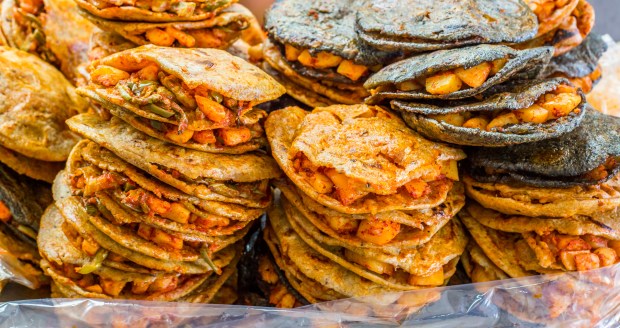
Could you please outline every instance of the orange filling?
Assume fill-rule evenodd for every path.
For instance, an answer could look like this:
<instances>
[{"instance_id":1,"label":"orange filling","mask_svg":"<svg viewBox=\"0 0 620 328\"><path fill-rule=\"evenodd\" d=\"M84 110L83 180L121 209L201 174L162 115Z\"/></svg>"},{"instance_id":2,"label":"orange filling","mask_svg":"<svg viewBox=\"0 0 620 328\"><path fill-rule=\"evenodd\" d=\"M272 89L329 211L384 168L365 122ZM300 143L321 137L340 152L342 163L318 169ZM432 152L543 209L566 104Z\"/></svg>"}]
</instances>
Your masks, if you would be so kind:
<instances>
[{"instance_id":1,"label":"orange filling","mask_svg":"<svg viewBox=\"0 0 620 328\"><path fill-rule=\"evenodd\" d=\"M113 93L127 102L143 110L161 117L162 121L175 118L179 123L175 125L155 120L142 119L145 123L150 124L152 128L164 134L166 138L176 143L184 144L190 141L201 144L218 144L228 146L240 145L264 134L259 124L244 126L238 125L238 118L252 109L249 103L228 98L215 91L206 88L202 86L192 89L177 77L161 71L157 65L147 62L141 62L130 69L122 70L112 66L101 65L96 67L91 73L91 82L102 87L113 89ZM193 131L187 129L188 121L188 115L199 121L206 121L212 123L212 129L203 131ZM123 67L124 63L119 63L115 66Z\"/></svg>"},{"instance_id":2,"label":"orange filling","mask_svg":"<svg viewBox=\"0 0 620 328\"><path fill-rule=\"evenodd\" d=\"M395 268L393 265L373 259L367 257L346 249L344 251L344 257L348 260L357 264L375 273L388 277L393 277L397 275L404 277L410 285L417 286L440 286L444 284L444 271L443 267L436 271L426 276L416 276Z\"/></svg>"},{"instance_id":3,"label":"orange filling","mask_svg":"<svg viewBox=\"0 0 620 328\"><path fill-rule=\"evenodd\" d=\"M317 69L330 69L335 70L335 72L353 81L357 81L368 74L370 70L367 66L357 64L354 62L324 51L314 55L307 49L299 49L291 45L287 44L285 46L285 56L287 61L292 62L298 62L304 66ZM373 67L373 70L377 70L381 67Z\"/></svg>"},{"instance_id":4,"label":"orange filling","mask_svg":"<svg viewBox=\"0 0 620 328\"><path fill-rule=\"evenodd\" d=\"M620 241L609 240L605 238L593 235L587 234L583 236L571 236L553 232L545 235L537 237L539 243L545 243L548 247L550 251L556 254L556 260L560 263L569 271L584 271L612 265L619 261Z\"/></svg>"},{"instance_id":5,"label":"orange filling","mask_svg":"<svg viewBox=\"0 0 620 328\"><path fill-rule=\"evenodd\" d=\"M12 217L12 214L10 210L6 204L4 202L0 201L0 221L4 222L5 223L9 223Z\"/></svg>"},{"instance_id":6,"label":"orange filling","mask_svg":"<svg viewBox=\"0 0 620 328\"><path fill-rule=\"evenodd\" d=\"M496 60L487 62L483 62L472 67L459 67L455 69L439 72L432 75L419 77L418 78L405 81L392 85L380 86L379 88L372 90L373 94L384 91L400 91L404 92L419 91L425 91L430 94L435 95L445 95L469 88L478 88L491 77L498 73L508 62L508 58L501 58Z\"/></svg>"},{"instance_id":7,"label":"orange filling","mask_svg":"<svg viewBox=\"0 0 620 328\"><path fill-rule=\"evenodd\" d=\"M499 110L487 113L473 112L454 113L437 115L429 115L430 118L456 126L491 131L502 131L503 127L514 124L525 123L543 124L543 123L567 116L572 113L579 113L580 109L578 107L582 100L576 89L570 86L564 85L560 85L553 91L539 97L537 101L531 106L527 108L512 111L504 110Z\"/></svg>"}]
</instances>

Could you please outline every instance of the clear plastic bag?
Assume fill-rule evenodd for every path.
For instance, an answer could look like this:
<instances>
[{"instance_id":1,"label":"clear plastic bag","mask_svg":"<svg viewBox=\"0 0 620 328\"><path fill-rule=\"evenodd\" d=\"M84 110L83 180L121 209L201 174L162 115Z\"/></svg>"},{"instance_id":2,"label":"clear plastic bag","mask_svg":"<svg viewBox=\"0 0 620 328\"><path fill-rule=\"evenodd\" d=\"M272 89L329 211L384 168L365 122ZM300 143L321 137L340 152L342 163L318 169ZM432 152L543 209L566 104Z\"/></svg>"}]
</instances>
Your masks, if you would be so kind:
<instances>
[{"instance_id":1,"label":"clear plastic bag","mask_svg":"<svg viewBox=\"0 0 620 328\"><path fill-rule=\"evenodd\" d=\"M620 323L620 265L582 273L578 272L559 275L542 276L474 284L461 285L321 303L294 309L282 309L240 306L78 299L48 299L0 303L0 327L129 327L133 328L150 327L369 327L394 327L398 326L447 327L534 326L538 324L555 327L617 327Z\"/></svg>"}]
</instances>

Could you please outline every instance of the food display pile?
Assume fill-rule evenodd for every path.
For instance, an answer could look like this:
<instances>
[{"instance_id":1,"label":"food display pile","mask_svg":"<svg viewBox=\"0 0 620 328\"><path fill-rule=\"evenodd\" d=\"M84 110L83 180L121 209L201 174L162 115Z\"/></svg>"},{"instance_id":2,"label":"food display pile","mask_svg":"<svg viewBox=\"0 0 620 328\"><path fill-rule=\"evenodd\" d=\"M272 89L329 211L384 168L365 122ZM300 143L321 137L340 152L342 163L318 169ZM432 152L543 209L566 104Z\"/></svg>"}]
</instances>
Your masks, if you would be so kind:
<instances>
[{"instance_id":1,"label":"food display pile","mask_svg":"<svg viewBox=\"0 0 620 328\"><path fill-rule=\"evenodd\" d=\"M402 0L277 0L265 14L263 27L248 9L232 0L179 1L153 0L3 0L1 13L0 88L0 244L13 259L5 264L31 288L47 288L54 298L93 298L292 307L351 298L377 297L358 306L355 313L380 316L388 307L401 306L408 315L440 299L436 287L572 272L586 272L620 263L620 118L605 114L588 104L587 96L604 74L599 62L609 44L591 31L595 20L594 8L585 0L422 1ZM523 297L505 296L500 307L521 320L545 324L571 311L577 302L580 316L592 314L600 303L574 297L605 281L564 277L544 286L530 285ZM536 304L535 314L522 310Z\"/></svg>"}]
</instances>

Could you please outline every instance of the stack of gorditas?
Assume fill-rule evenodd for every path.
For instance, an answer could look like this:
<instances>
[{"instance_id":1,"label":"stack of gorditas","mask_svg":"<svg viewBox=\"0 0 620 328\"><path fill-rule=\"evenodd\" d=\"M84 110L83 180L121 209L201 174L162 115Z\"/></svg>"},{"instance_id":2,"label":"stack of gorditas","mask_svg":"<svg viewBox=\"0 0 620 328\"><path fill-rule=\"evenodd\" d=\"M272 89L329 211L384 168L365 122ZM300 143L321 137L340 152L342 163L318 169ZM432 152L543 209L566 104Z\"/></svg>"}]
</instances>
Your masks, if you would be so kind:
<instances>
[{"instance_id":1,"label":"stack of gorditas","mask_svg":"<svg viewBox=\"0 0 620 328\"><path fill-rule=\"evenodd\" d=\"M458 182L457 161L464 158L464 153L460 150L426 140L410 130L397 116L379 107L362 105L336 105L315 109L310 113L294 106L270 113L265 125L273 156L287 176L274 182L281 192L279 201L269 213L269 225L263 234L276 264L273 271L269 266L261 265L262 279L277 286L279 272L300 296L312 303L350 297L361 297L444 285L454 273L460 256L468 242L459 220L452 219L464 204L463 186ZM289 296L287 303L280 300L287 295L278 291L278 297L271 297L271 303L292 307L296 301ZM396 293L395 299L376 301L410 305Z\"/></svg>"},{"instance_id":2,"label":"stack of gorditas","mask_svg":"<svg viewBox=\"0 0 620 328\"><path fill-rule=\"evenodd\" d=\"M56 206L49 209L42 219L39 243L43 266L52 279L54 296L112 298L197 302L234 302L235 294L215 295L221 286L235 274L242 247L241 239L272 202L269 180L281 176L277 164L259 148L267 142L259 122L267 115L253 106L276 98L284 93L283 88L258 68L221 50L164 48L148 45L117 53L91 63L89 85L78 90L98 105L107 118L88 113L76 116L67 121L70 128L88 139L78 143L71 153L66 170L57 177L54 187Z\"/></svg>"},{"instance_id":3,"label":"stack of gorditas","mask_svg":"<svg viewBox=\"0 0 620 328\"><path fill-rule=\"evenodd\" d=\"M599 35L591 33L595 20L594 8L585 0L563 0L559 1L549 0L525 0L537 17L539 26L536 38L519 45L518 47L554 46L554 58L544 72L544 76L561 77L568 78L576 86L581 88L585 93L589 93L601 77L602 73L598 61L606 49L606 45Z\"/></svg>"},{"instance_id":4,"label":"stack of gorditas","mask_svg":"<svg viewBox=\"0 0 620 328\"><path fill-rule=\"evenodd\" d=\"M620 119L590 109L580 127L561 137L534 143L507 147L490 152L483 148L472 150L466 164L465 186L467 195L471 200L459 216L467 227L475 242L469 245L463 264L474 282L521 277L542 274L592 270L620 262L620 226L618 222L620 211ZM532 297L523 301L541 302L536 314L530 314L529 320L556 318L574 302L578 303L577 308L587 309L597 305L589 304L587 297L571 297L587 291L589 283L605 283L585 276L579 281L558 280L541 291L532 286Z\"/></svg>"},{"instance_id":5,"label":"stack of gorditas","mask_svg":"<svg viewBox=\"0 0 620 328\"><path fill-rule=\"evenodd\" d=\"M241 32L249 27L254 18L245 7L235 4L236 0L177 1L157 0L140 2L132 1L108 1L76 0L82 14L95 25L105 32L119 35L138 46L149 44L168 47L197 48L209 48L226 49L241 36Z\"/></svg>"},{"instance_id":6,"label":"stack of gorditas","mask_svg":"<svg viewBox=\"0 0 620 328\"><path fill-rule=\"evenodd\" d=\"M311 107L317 107L335 104L361 104L368 93L363 87L363 83L372 73L391 61L399 53L379 51L366 45L358 39L355 27L356 14L359 9L360 1L344 0L323 0L317 1L288 0L276 2L265 15L265 28L268 34L268 40L264 44L263 54L265 61L263 68L282 83L287 89L288 94L297 100Z\"/></svg>"},{"instance_id":7,"label":"stack of gorditas","mask_svg":"<svg viewBox=\"0 0 620 328\"><path fill-rule=\"evenodd\" d=\"M55 66L75 85L83 83L86 78L83 73L83 66L88 63L87 51L91 33L97 28L80 15L78 7L73 0L8 0L1 3L0 14L0 44L8 46L28 52Z\"/></svg>"}]
</instances>

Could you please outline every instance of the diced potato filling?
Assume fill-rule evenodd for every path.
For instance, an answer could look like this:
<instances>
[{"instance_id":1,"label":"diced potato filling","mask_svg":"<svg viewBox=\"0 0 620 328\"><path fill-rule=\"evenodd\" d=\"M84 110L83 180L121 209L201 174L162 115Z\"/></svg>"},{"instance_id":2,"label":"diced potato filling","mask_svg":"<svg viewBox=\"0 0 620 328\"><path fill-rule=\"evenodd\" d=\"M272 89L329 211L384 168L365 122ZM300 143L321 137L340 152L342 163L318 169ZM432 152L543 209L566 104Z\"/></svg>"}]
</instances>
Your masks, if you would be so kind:
<instances>
[{"instance_id":1,"label":"diced potato filling","mask_svg":"<svg viewBox=\"0 0 620 328\"><path fill-rule=\"evenodd\" d=\"M395 270L394 266L390 264L373 259L349 250L345 248L344 253L345 258L352 262L353 262L362 266L369 270L382 275L386 275L390 276L394 274Z\"/></svg>"},{"instance_id":2,"label":"diced potato filling","mask_svg":"<svg viewBox=\"0 0 620 328\"><path fill-rule=\"evenodd\" d=\"M168 233L145 224L141 223L138 228L137 234L143 238L147 240L151 241L165 248L175 250L179 250L183 248L183 240Z\"/></svg>"},{"instance_id":3,"label":"diced potato filling","mask_svg":"<svg viewBox=\"0 0 620 328\"><path fill-rule=\"evenodd\" d=\"M356 234L358 238L377 245L385 245L394 239L400 231L400 224L392 221L385 221L372 218L371 219L361 220Z\"/></svg>"},{"instance_id":4,"label":"diced potato filling","mask_svg":"<svg viewBox=\"0 0 620 328\"><path fill-rule=\"evenodd\" d=\"M332 168L320 167L315 166L304 154L300 152L293 159L293 167L298 173L302 175L308 184L317 192L321 194L328 194L337 199L344 205L350 205L363 198L371 193L370 189L372 185L355 178L348 177ZM447 161L440 164L440 176L426 179L414 179L402 186L402 189L413 198L420 198L428 195L431 191L430 187L427 182L439 179L444 177L458 182L458 169L456 161Z\"/></svg>"},{"instance_id":5,"label":"diced potato filling","mask_svg":"<svg viewBox=\"0 0 620 328\"><path fill-rule=\"evenodd\" d=\"M0 221L7 223L11 220L12 216L11 212L7 205L4 202L0 201Z\"/></svg>"},{"instance_id":6,"label":"diced potato filling","mask_svg":"<svg viewBox=\"0 0 620 328\"><path fill-rule=\"evenodd\" d=\"M120 62L116 66L125 68L125 70L110 66L100 65L91 71L91 82L104 87L113 88L115 93L128 103L141 109L166 119L177 118L178 124L165 123L156 119L143 119L143 122L164 135L168 140L180 144L184 144L191 141L201 144L213 144L218 143L228 146L240 145L264 134L259 122L245 126L238 126L235 114L242 115L251 109L248 102L238 101L228 98L217 92L201 86L193 90L179 79L160 70L158 66L150 62L130 65ZM188 121L188 115L193 113L195 119L213 122L215 126L211 130L195 131L187 129Z\"/></svg>"},{"instance_id":7,"label":"diced potato filling","mask_svg":"<svg viewBox=\"0 0 620 328\"><path fill-rule=\"evenodd\" d=\"M620 260L618 256L620 249L620 242L611 240L598 236L588 234L581 236L576 236L560 234L554 232L539 236L540 243L544 243L550 251L556 254L558 260L564 267L567 271L585 271L615 264Z\"/></svg>"},{"instance_id":8,"label":"diced potato filling","mask_svg":"<svg viewBox=\"0 0 620 328\"><path fill-rule=\"evenodd\" d=\"M353 234L357 232L359 225L360 220L350 219L339 216L326 216L325 219L328 224L332 229L340 234Z\"/></svg>"},{"instance_id":9,"label":"diced potato filling","mask_svg":"<svg viewBox=\"0 0 620 328\"><path fill-rule=\"evenodd\" d=\"M273 264L268 258L267 256L260 256L258 266L258 271L261 277L261 279L269 284L275 284L279 281L279 277Z\"/></svg>"},{"instance_id":10,"label":"diced potato filling","mask_svg":"<svg viewBox=\"0 0 620 328\"><path fill-rule=\"evenodd\" d=\"M539 22L543 22L553 14L555 10L563 7L568 4L569 0L528 0L526 2L530 8L536 15L539 21Z\"/></svg>"},{"instance_id":11,"label":"diced potato filling","mask_svg":"<svg viewBox=\"0 0 620 328\"><path fill-rule=\"evenodd\" d=\"M497 111L490 113L473 113L469 112L429 115L429 118L455 126L490 131L500 131L503 127L514 124L525 123L543 124L545 122L567 116L573 112L578 113L578 107L582 100L575 88L565 85L561 85L555 90L543 95L530 107L511 111Z\"/></svg>"},{"instance_id":12,"label":"diced potato filling","mask_svg":"<svg viewBox=\"0 0 620 328\"><path fill-rule=\"evenodd\" d=\"M425 276L420 276L410 275L409 280L409 284L415 286L439 286L443 285L444 281L444 272L442 266L440 269L429 275Z\"/></svg>"},{"instance_id":13,"label":"diced potato filling","mask_svg":"<svg viewBox=\"0 0 620 328\"><path fill-rule=\"evenodd\" d=\"M370 70L367 66L357 64L351 60L344 59L336 55L324 51L313 55L306 49L299 49L289 44L285 44L284 49L286 61L293 62L297 61L304 66L319 69L331 69L336 68L336 73L337 73L346 77L353 81L357 81Z\"/></svg>"},{"instance_id":14,"label":"diced potato filling","mask_svg":"<svg viewBox=\"0 0 620 328\"><path fill-rule=\"evenodd\" d=\"M443 71L430 76L420 77L413 80L409 80L398 83L395 86L397 90L406 92L420 90L424 87L425 91L434 95L446 95L467 88L477 88L484 84L490 76L497 74L506 64L509 59L501 58L490 62L485 62L469 68L463 67L459 67L453 70Z\"/></svg>"},{"instance_id":15,"label":"diced potato filling","mask_svg":"<svg viewBox=\"0 0 620 328\"><path fill-rule=\"evenodd\" d=\"M292 308L295 306L296 300L294 296L289 292L283 284L278 284L270 290L269 303L273 305L278 308Z\"/></svg>"}]
</instances>

